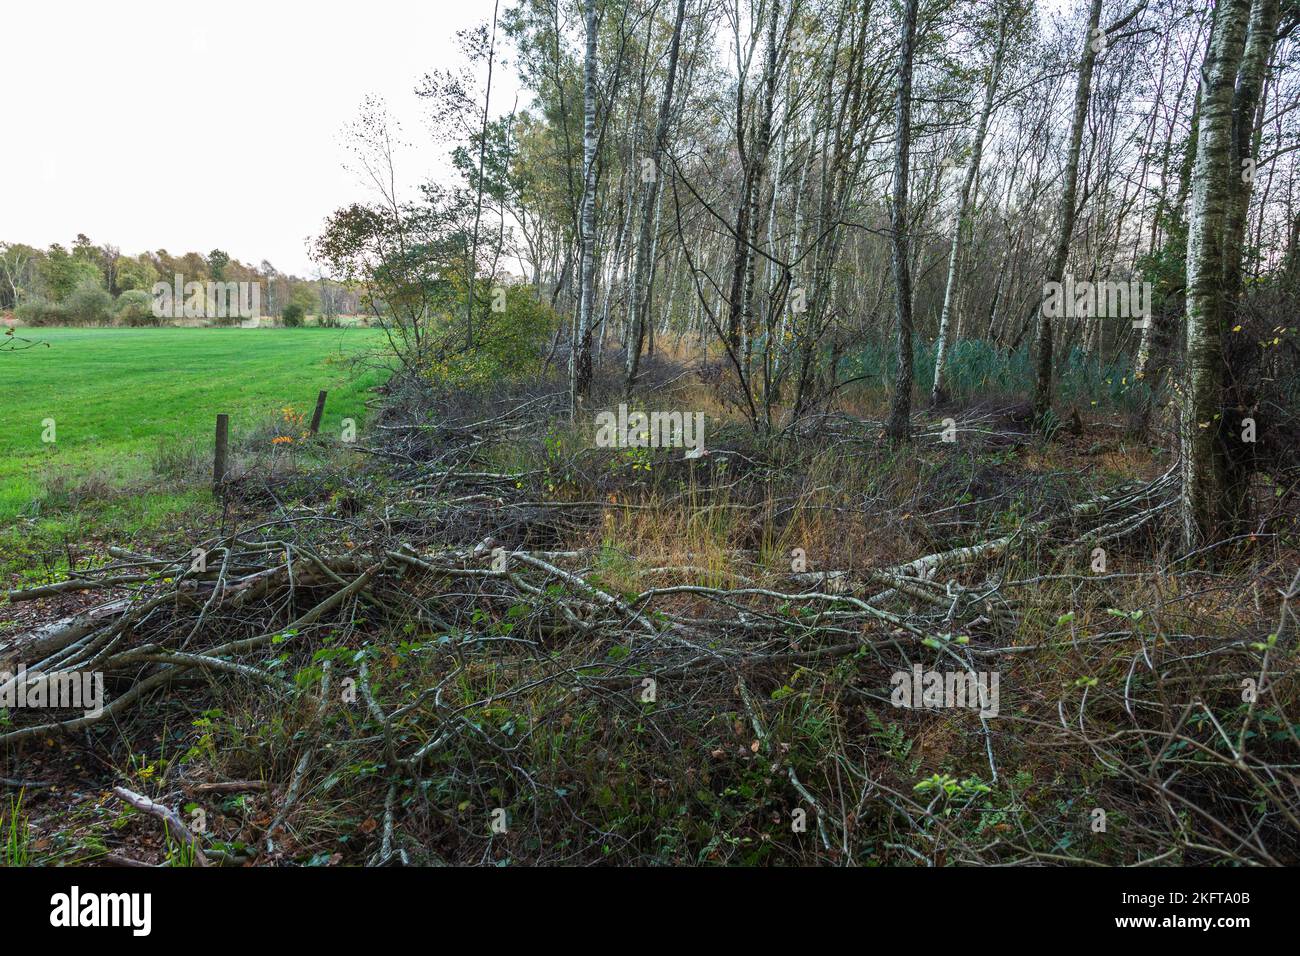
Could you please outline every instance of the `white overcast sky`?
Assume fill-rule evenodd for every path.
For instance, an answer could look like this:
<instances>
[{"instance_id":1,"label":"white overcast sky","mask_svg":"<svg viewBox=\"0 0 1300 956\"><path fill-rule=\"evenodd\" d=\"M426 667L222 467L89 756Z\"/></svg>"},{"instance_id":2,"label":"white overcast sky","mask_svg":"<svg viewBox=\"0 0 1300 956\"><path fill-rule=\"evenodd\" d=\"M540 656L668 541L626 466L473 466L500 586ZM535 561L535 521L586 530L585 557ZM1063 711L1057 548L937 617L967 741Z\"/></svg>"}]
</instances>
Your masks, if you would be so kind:
<instances>
[{"instance_id":1,"label":"white overcast sky","mask_svg":"<svg viewBox=\"0 0 1300 956\"><path fill-rule=\"evenodd\" d=\"M164 247L173 254L219 248L252 265L266 259L281 271L314 275L304 242L334 208L369 195L360 180L342 167L348 158L340 136L366 94L381 94L421 153L408 154L399 172L412 183L445 165L446 147L432 145L413 89L423 73L459 63L454 31L492 19L492 0L114 0L8 0L0 17L0 60L8 84L0 114L6 141L0 152L0 241L69 245L78 232L132 254ZM494 76L493 112L510 111L517 87L513 64Z\"/></svg>"}]
</instances>

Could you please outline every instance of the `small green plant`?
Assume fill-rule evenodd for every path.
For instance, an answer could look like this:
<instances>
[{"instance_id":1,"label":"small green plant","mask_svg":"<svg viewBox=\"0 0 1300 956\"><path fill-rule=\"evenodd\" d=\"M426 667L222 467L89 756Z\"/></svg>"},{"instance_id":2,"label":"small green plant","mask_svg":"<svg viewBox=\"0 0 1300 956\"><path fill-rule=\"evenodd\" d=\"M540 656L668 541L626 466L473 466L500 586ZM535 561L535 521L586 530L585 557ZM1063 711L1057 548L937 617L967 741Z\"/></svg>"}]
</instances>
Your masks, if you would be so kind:
<instances>
[{"instance_id":1,"label":"small green plant","mask_svg":"<svg viewBox=\"0 0 1300 956\"><path fill-rule=\"evenodd\" d=\"M1262 652L1276 649L1278 637L1276 633L1268 634L1266 641L1262 642L1253 642L1251 645L1252 649Z\"/></svg>"},{"instance_id":2,"label":"small green plant","mask_svg":"<svg viewBox=\"0 0 1300 956\"><path fill-rule=\"evenodd\" d=\"M948 774L936 773L918 782L913 788L916 793L934 793L941 794L945 800L959 802L964 804L991 791L989 786L972 777L960 781Z\"/></svg>"},{"instance_id":3,"label":"small green plant","mask_svg":"<svg viewBox=\"0 0 1300 956\"><path fill-rule=\"evenodd\" d=\"M22 793L16 798L10 796L8 813L0 812L0 836L4 837L3 855L0 859L0 865L15 867L28 866L30 858L30 836L27 817L21 813Z\"/></svg>"},{"instance_id":4,"label":"small green plant","mask_svg":"<svg viewBox=\"0 0 1300 956\"><path fill-rule=\"evenodd\" d=\"M194 845L188 842L184 843L174 841L168 834L167 843L166 866L171 867L196 867L196 853Z\"/></svg>"}]
</instances>

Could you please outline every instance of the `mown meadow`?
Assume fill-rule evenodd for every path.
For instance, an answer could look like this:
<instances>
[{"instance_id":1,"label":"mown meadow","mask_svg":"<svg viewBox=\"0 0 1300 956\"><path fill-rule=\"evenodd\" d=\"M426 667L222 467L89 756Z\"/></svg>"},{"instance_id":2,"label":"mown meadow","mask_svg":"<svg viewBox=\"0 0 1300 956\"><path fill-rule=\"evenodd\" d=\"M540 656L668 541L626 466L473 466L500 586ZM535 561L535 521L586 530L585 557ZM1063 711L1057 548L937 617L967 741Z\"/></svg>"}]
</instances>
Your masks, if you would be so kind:
<instances>
[{"instance_id":1,"label":"mown meadow","mask_svg":"<svg viewBox=\"0 0 1300 956\"><path fill-rule=\"evenodd\" d=\"M309 416L320 388L330 392L321 432L334 433L347 416L362 421L367 391L383 380L383 370L365 365L367 352L383 342L382 331L360 328L322 329L166 328L47 328L24 333L41 344L0 357L0 541L11 559L30 542L90 532L87 520L126 530L156 525L178 511L211 503L203 485L157 480L156 466L179 455L210 456L216 413L229 414L232 442L290 408Z\"/></svg>"}]
</instances>

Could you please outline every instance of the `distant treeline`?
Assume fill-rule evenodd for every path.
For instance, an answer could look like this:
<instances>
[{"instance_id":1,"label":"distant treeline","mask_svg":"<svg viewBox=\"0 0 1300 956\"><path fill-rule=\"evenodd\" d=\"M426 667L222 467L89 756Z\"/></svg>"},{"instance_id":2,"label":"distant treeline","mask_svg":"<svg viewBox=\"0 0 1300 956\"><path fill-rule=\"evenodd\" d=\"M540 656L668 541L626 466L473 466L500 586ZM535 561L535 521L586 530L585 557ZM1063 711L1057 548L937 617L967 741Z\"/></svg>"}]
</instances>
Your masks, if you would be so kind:
<instances>
[{"instance_id":1,"label":"distant treeline","mask_svg":"<svg viewBox=\"0 0 1300 956\"><path fill-rule=\"evenodd\" d=\"M109 243L98 245L80 233L69 248L55 242L45 250L21 243L0 242L0 312L13 313L21 323L29 325L80 324L153 325L168 321L155 317L152 307L154 283L161 281L171 284L178 273L187 282L259 282L262 315L280 318L286 310L316 315L322 323L331 324L340 316L357 313L359 292L350 286L321 277L306 279L280 272L266 259L256 266L245 264L216 248L205 255L195 252L173 255L164 249L129 256ZM238 322L234 317L219 321Z\"/></svg>"}]
</instances>

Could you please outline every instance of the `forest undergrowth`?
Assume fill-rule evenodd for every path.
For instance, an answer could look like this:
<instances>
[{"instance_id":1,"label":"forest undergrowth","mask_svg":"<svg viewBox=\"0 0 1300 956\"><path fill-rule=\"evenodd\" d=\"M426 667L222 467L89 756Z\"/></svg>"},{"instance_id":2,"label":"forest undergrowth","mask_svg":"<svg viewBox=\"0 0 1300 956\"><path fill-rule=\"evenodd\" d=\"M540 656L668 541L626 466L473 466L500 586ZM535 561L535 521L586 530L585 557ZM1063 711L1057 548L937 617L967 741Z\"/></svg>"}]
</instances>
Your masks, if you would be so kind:
<instances>
[{"instance_id":1,"label":"forest undergrowth","mask_svg":"<svg viewBox=\"0 0 1300 956\"><path fill-rule=\"evenodd\" d=\"M222 492L225 518L199 540L113 547L71 581L11 594L15 601L94 594L64 618L6 642L46 673L103 671L110 701L102 716L10 717L0 732L22 845L34 860L157 864L583 864L1295 864L1300 857L1295 604L1298 597L1295 492L1262 478L1256 490L1254 534L1219 544L1211 562L1176 548L1174 460L1114 409L1086 410L1047 439L1030 433L1028 407L995 397L917 414L909 446L884 441L879 397L866 391L765 438L726 411L696 371L652 360L646 376L657 381L632 407L707 410L705 453L688 459L679 448L596 448L591 421L567 422L563 382L443 392L397 381L359 446L301 465L251 446ZM126 796L146 795L184 826L162 826ZM616 406L619 383L598 377L591 408Z\"/></svg>"}]
</instances>

